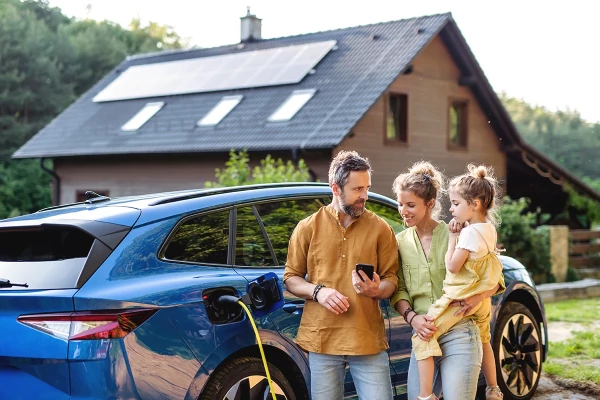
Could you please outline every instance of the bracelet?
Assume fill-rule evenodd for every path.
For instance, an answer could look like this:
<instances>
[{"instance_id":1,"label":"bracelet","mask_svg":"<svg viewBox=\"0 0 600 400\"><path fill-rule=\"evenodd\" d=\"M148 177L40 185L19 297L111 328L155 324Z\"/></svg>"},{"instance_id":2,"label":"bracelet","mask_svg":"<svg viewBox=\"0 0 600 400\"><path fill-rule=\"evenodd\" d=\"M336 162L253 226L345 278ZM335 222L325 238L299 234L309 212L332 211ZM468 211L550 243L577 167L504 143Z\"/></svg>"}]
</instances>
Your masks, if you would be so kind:
<instances>
[{"instance_id":1,"label":"bracelet","mask_svg":"<svg viewBox=\"0 0 600 400\"><path fill-rule=\"evenodd\" d=\"M406 308L403 314L403 319L406 321L404 322L408 322L407 319L407 315L410 311L414 311L410 306Z\"/></svg>"},{"instance_id":2,"label":"bracelet","mask_svg":"<svg viewBox=\"0 0 600 400\"><path fill-rule=\"evenodd\" d=\"M312 296L313 301L318 302L317 298L318 292L326 285L321 284L317 284L314 289Z\"/></svg>"},{"instance_id":3,"label":"bracelet","mask_svg":"<svg viewBox=\"0 0 600 400\"><path fill-rule=\"evenodd\" d=\"M408 323L412 328L412 320L418 315L413 309L414 314L410 320L409 319Z\"/></svg>"}]
</instances>

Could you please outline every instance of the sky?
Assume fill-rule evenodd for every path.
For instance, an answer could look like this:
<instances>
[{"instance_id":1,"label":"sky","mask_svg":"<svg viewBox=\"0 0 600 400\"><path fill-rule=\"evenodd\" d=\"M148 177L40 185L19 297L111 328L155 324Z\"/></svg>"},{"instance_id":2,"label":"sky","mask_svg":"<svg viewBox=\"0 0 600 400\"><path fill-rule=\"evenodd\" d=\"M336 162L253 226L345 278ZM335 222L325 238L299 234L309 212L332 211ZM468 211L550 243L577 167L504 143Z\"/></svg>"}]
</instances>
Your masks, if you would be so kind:
<instances>
[{"instance_id":1,"label":"sky","mask_svg":"<svg viewBox=\"0 0 600 400\"><path fill-rule=\"evenodd\" d=\"M132 18L139 17L144 22L152 21L172 26L179 35L190 39L190 44L201 47L211 47L239 42L240 18L246 14L246 7L250 6L253 14L262 19L262 38L272 38L375 23L432 14L450 12L495 91L502 92L553 111L570 109L580 111L582 118L592 122L600 122L600 67L598 15L600 2L580 0L519 0L488 1L484 0L423 0L419 1L395 0L301 0L210 0L49 0L50 5L61 8L66 15L80 18L105 19L127 26Z\"/></svg>"}]
</instances>

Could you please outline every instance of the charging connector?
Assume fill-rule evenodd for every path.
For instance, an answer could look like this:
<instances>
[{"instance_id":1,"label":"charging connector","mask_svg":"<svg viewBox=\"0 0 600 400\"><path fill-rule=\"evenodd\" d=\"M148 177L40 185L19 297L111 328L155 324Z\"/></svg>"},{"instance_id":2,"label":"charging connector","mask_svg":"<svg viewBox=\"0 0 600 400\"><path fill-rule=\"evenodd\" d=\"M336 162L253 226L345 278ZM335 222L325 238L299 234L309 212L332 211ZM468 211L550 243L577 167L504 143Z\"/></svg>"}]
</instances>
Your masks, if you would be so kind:
<instances>
[{"instance_id":1,"label":"charging connector","mask_svg":"<svg viewBox=\"0 0 600 400\"><path fill-rule=\"evenodd\" d=\"M273 400L277 400L277 399L269 371L267 362L258 330L254 321L254 319L250 311L242 299L238 297L230 295L221 295L217 300L218 303L237 303L244 309L253 328L256 338L265 370L271 394Z\"/></svg>"}]
</instances>

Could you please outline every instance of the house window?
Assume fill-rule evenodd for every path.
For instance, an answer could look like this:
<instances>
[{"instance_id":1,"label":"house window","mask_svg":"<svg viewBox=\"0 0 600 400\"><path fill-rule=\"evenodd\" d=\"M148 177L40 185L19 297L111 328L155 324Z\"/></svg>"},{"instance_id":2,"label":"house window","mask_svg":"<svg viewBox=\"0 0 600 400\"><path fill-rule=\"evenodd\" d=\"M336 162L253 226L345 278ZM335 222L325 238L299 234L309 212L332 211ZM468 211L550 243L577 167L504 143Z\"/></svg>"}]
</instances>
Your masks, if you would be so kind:
<instances>
[{"instance_id":1,"label":"house window","mask_svg":"<svg viewBox=\"0 0 600 400\"><path fill-rule=\"evenodd\" d=\"M467 121L467 102L463 101L452 101L449 110L449 146L456 148L456 147L463 148L467 147L467 134L468 130Z\"/></svg>"},{"instance_id":2,"label":"house window","mask_svg":"<svg viewBox=\"0 0 600 400\"><path fill-rule=\"evenodd\" d=\"M292 94L267 120L271 122L287 121L291 120L302 107L312 98L316 91L315 89L309 89L305 90L295 90Z\"/></svg>"},{"instance_id":3,"label":"house window","mask_svg":"<svg viewBox=\"0 0 600 400\"><path fill-rule=\"evenodd\" d=\"M143 108L121 127L121 131L136 131L155 115L164 105L164 102L152 102L146 104Z\"/></svg>"},{"instance_id":4,"label":"house window","mask_svg":"<svg viewBox=\"0 0 600 400\"><path fill-rule=\"evenodd\" d=\"M408 134L408 96L405 94L396 94L394 93L389 95L388 100L388 107L386 119L386 140L395 141L406 143Z\"/></svg>"},{"instance_id":5,"label":"house window","mask_svg":"<svg viewBox=\"0 0 600 400\"><path fill-rule=\"evenodd\" d=\"M86 198L85 194L87 190L77 190L76 193L76 202L83 202L87 199ZM110 197L109 196L109 190L90 190L102 196Z\"/></svg>"},{"instance_id":6,"label":"house window","mask_svg":"<svg viewBox=\"0 0 600 400\"><path fill-rule=\"evenodd\" d=\"M224 96L219 103L212 108L209 113L204 116L197 124L199 126L214 126L220 123L241 101L243 97L242 95L236 95L234 96Z\"/></svg>"}]
</instances>

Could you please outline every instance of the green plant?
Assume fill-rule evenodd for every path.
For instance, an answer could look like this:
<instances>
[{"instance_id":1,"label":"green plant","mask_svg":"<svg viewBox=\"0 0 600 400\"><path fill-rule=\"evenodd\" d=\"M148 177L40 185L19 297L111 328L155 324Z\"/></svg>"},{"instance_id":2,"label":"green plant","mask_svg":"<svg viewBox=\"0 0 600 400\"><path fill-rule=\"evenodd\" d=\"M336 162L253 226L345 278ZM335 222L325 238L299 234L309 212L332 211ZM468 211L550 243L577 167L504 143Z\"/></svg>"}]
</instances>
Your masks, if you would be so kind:
<instances>
[{"instance_id":1,"label":"green plant","mask_svg":"<svg viewBox=\"0 0 600 400\"><path fill-rule=\"evenodd\" d=\"M284 163L282 159L275 159L268 155L264 159L260 161L260 166L256 166L252 170L249 164L250 159L246 150L240 151L237 153L232 149L229 154L229 159L226 163L226 168L222 170L218 168L215 171L216 182L206 182L204 187L226 187L255 184L283 182L305 182L310 181L310 176L308 168L303 160L299 160L296 166L290 161Z\"/></svg>"},{"instance_id":2,"label":"green plant","mask_svg":"<svg viewBox=\"0 0 600 400\"><path fill-rule=\"evenodd\" d=\"M530 199L524 198L513 200L507 197L500 208L499 213L502 223L498 230L499 242L506 250L506 255L516 258L527 268L536 283L555 282L554 277L551 272L551 266L549 236L549 231L547 227L536 228L536 221L539 212L532 212L528 211Z\"/></svg>"}]
</instances>

